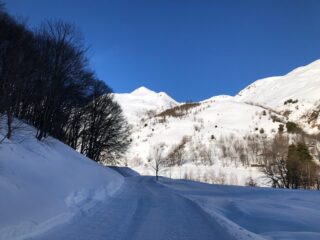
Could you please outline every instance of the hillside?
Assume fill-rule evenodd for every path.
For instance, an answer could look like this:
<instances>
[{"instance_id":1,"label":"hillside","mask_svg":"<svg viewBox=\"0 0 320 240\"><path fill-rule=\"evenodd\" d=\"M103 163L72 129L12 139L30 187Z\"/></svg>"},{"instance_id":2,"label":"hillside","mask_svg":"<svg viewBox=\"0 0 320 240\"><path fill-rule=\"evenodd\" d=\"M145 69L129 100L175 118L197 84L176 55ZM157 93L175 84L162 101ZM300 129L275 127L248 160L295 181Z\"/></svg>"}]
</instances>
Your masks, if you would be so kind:
<instances>
[{"instance_id":1,"label":"hillside","mask_svg":"<svg viewBox=\"0 0 320 240\"><path fill-rule=\"evenodd\" d=\"M318 133L320 129L320 120L319 116L320 104L320 98L319 94L320 86L320 60L313 62L306 66L300 67L281 77L274 77L258 80L241 91L234 97L238 101L257 104L274 109L284 114L291 120L299 123L306 131L313 133Z\"/></svg>"},{"instance_id":2,"label":"hillside","mask_svg":"<svg viewBox=\"0 0 320 240\"><path fill-rule=\"evenodd\" d=\"M255 82L241 91L235 96L216 96L198 103L178 103L163 93L156 93L145 88L141 88L129 94L117 94L116 98L124 110L133 130L132 144L124 163L143 174L153 174L154 170L150 167L149 158L152 154L152 147L160 144L164 145L164 155L168 155L179 148L183 148L183 162L182 167L174 166L162 170L162 175L178 178L189 178L209 182L236 184L244 185L248 179L253 178L263 185L264 181L261 177L260 169L255 166L257 162L253 153L248 152L249 139L253 137L260 139L270 138L278 132L279 125L291 121L296 123L306 132L315 134L319 132L320 121L319 114L320 98L318 94L320 89L320 59L306 66L298 68L284 76L267 78ZM239 148L243 148L251 162L245 166L239 162L241 157ZM131 100L137 98L138 94L139 104Z\"/></svg>"}]
</instances>

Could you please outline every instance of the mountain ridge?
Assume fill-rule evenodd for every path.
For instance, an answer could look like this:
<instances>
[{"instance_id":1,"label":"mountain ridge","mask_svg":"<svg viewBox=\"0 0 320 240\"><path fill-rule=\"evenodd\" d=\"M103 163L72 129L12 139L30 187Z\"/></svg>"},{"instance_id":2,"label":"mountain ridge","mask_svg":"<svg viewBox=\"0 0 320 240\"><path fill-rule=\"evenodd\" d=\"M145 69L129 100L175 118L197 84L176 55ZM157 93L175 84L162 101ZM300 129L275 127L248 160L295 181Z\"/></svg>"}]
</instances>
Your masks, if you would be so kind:
<instances>
[{"instance_id":1,"label":"mountain ridge","mask_svg":"<svg viewBox=\"0 0 320 240\"><path fill-rule=\"evenodd\" d=\"M121 99L119 103L123 108L129 122L132 126L132 145L125 157L125 163L142 174L153 174L148 161L155 145L164 144L164 155L168 155L184 142L184 168L182 175L187 175L199 171L202 179L210 171L214 171L215 175L226 175L226 183L244 185L247 178L260 178L259 168L242 168L231 163L233 157L223 158L223 144L230 148L238 142L243 142L243 139L252 136L271 138L277 133L280 125L290 121L295 123L308 134L316 134L320 132L320 97L318 93L320 89L320 59L308 65L293 70L284 76L270 77L258 80L249 85L234 96L223 95L215 96L193 104L179 103L166 94L161 95L146 88L140 88L139 92L149 93L139 95L139 105L135 105L133 109L132 94L127 95L116 94L116 100ZM210 166L202 166L203 164L194 161L200 157L195 155L204 149L210 152ZM181 177L180 170L174 167L163 171L163 176ZM238 178L234 182L232 178ZM131 114L126 114L127 110ZM136 89L133 93L137 93Z\"/></svg>"}]
</instances>

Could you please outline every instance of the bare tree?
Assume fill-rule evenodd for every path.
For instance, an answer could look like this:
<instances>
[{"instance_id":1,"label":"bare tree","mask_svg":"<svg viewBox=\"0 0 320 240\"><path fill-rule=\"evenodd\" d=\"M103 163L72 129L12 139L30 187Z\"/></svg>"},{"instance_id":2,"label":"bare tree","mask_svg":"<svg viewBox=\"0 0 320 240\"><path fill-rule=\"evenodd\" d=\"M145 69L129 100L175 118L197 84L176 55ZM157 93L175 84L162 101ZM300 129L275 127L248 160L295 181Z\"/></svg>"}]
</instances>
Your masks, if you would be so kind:
<instances>
[{"instance_id":1,"label":"bare tree","mask_svg":"<svg viewBox=\"0 0 320 240\"><path fill-rule=\"evenodd\" d=\"M310 152L308 145L304 142L307 138L307 136L298 136L294 139L298 141L297 143L293 142L289 145L289 138L283 134L277 134L271 143L269 150L264 150L264 166L262 170L266 177L271 180L273 187L286 188L302 188L306 189L313 188L319 188L319 166L313 161L313 157Z\"/></svg>"},{"instance_id":2,"label":"bare tree","mask_svg":"<svg viewBox=\"0 0 320 240\"><path fill-rule=\"evenodd\" d=\"M89 82L93 80L87 78L87 59L85 55L85 49L80 40L74 26L60 21L55 22L47 22L41 26L36 35L36 46L39 53L38 75L39 83L37 86L39 92L41 93L39 101L35 106L37 114L36 126L38 129L37 138L40 140L50 134L60 139L65 139L65 134L64 129L68 119L74 107L84 102L89 100L84 92L88 89Z\"/></svg>"},{"instance_id":3,"label":"bare tree","mask_svg":"<svg viewBox=\"0 0 320 240\"><path fill-rule=\"evenodd\" d=\"M288 154L289 140L287 137L281 134L277 134L279 135L276 135L272 142L270 146L270 149L264 153L265 155L264 160L265 158L264 166L262 170L262 171L268 179L270 179L273 187L278 187L280 188L289 187L289 185L287 179L286 158Z\"/></svg>"},{"instance_id":4,"label":"bare tree","mask_svg":"<svg viewBox=\"0 0 320 240\"><path fill-rule=\"evenodd\" d=\"M98 161L106 162L110 164L115 164L115 160L120 158L122 154L126 151L130 143L130 130L126 120L122 114L122 110L118 103L114 101L113 96L106 86L102 81L98 81L94 87L95 91L97 91L97 96L95 96L93 101L88 104L85 108L81 133L81 152L83 153L93 160ZM101 92L106 94L102 95L101 96Z\"/></svg>"},{"instance_id":5,"label":"bare tree","mask_svg":"<svg viewBox=\"0 0 320 240\"><path fill-rule=\"evenodd\" d=\"M130 142L128 138L130 133L127 122L123 115L121 107L113 100L112 90L102 81L96 78L94 73L89 67L89 63L86 54L86 49L73 25L61 21L47 22L34 32L29 30L25 25L18 22L7 14L1 6L1 0L0 2L0 115L6 122L7 127L6 138L10 138L19 125L14 123L16 118L37 128L36 138L41 140L50 135L77 149L92 159L97 161L114 159L121 156L126 150Z\"/></svg>"},{"instance_id":6,"label":"bare tree","mask_svg":"<svg viewBox=\"0 0 320 240\"><path fill-rule=\"evenodd\" d=\"M159 143L151 148L151 151L149 157L149 162L151 166L154 169L155 173L156 179L158 182L158 177L161 170L165 167L167 163L166 159L163 155L165 144L163 143Z\"/></svg>"},{"instance_id":7,"label":"bare tree","mask_svg":"<svg viewBox=\"0 0 320 240\"><path fill-rule=\"evenodd\" d=\"M198 143L197 149L198 151L198 157L202 165L209 166L207 165L212 165L214 160L213 158L213 154L212 149L214 148L210 145L208 146L205 144Z\"/></svg>"},{"instance_id":8,"label":"bare tree","mask_svg":"<svg viewBox=\"0 0 320 240\"><path fill-rule=\"evenodd\" d=\"M188 136L184 136L179 144L176 145L172 148L167 157L168 161L169 167L174 166L179 166L180 178L181 180L182 178L182 166L184 163L184 157L185 147L187 143L189 140ZM171 171L171 169L169 170ZM171 172L169 173L171 174Z\"/></svg>"},{"instance_id":9,"label":"bare tree","mask_svg":"<svg viewBox=\"0 0 320 240\"><path fill-rule=\"evenodd\" d=\"M247 145L248 149L251 153L252 162L256 162L255 163L259 162L258 159L258 154L260 150L260 146L258 136L256 135L251 135L247 137Z\"/></svg>"}]
</instances>

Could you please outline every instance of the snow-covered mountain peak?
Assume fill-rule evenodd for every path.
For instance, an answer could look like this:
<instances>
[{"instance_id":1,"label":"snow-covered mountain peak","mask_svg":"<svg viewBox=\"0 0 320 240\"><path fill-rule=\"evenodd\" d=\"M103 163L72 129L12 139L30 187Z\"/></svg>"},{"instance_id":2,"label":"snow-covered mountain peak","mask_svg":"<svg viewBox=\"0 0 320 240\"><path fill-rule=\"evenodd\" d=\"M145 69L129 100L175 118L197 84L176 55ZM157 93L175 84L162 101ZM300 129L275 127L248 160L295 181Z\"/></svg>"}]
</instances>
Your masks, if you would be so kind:
<instances>
[{"instance_id":1,"label":"snow-covered mountain peak","mask_svg":"<svg viewBox=\"0 0 320 240\"><path fill-rule=\"evenodd\" d=\"M157 93L145 87L140 87L130 93L122 93L114 94L115 99L121 106L124 111L124 113L130 123L134 123L138 121L146 115L150 115L151 113L156 114L161 112L169 108L174 107L180 104L175 100L165 93L161 92Z\"/></svg>"},{"instance_id":2,"label":"snow-covered mountain peak","mask_svg":"<svg viewBox=\"0 0 320 240\"><path fill-rule=\"evenodd\" d=\"M157 93L143 86L140 87L131 92L132 95L139 96L144 96L154 94L155 94Z\"/></svg>"}]
</instances>

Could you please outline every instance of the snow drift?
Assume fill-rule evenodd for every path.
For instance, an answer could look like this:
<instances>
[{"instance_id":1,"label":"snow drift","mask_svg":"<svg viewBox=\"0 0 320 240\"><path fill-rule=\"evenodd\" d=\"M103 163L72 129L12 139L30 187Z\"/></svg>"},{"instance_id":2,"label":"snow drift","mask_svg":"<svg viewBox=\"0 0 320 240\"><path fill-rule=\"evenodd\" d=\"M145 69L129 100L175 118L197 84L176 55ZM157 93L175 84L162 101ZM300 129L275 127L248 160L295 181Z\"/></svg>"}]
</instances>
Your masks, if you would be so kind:
<instances>
[{"instance_id":1,"label":"snow drift","mask_svg":"<svg viewBox=\"0 0 320 240\"><path fill-rule=\"evenodd\" d=\"M171 189L176 193L189 199L200 206L200 207L219 223L220 227L224 229L224 232L229 233L236 239L245 240L253 239L257 240L264 239L299 240L303 239L313 240L320 239L320 233L318 223L320 219L320 210L318 206L320 195L318 191L311 191L264 188L212 185L202 183L183 180L172 180L162 179L162 184Z\"/></svg>"}]
</instances>

